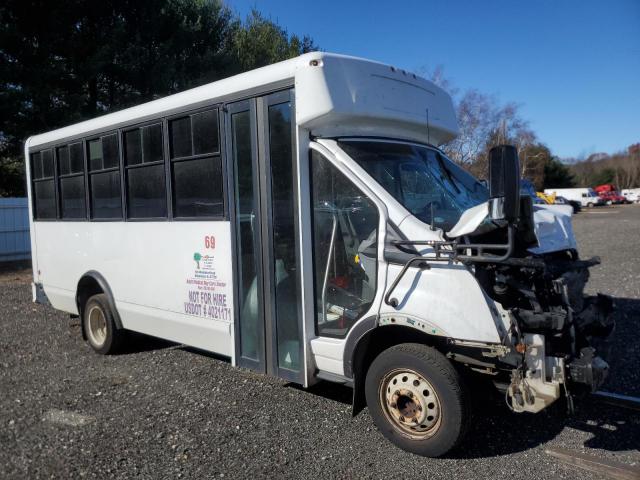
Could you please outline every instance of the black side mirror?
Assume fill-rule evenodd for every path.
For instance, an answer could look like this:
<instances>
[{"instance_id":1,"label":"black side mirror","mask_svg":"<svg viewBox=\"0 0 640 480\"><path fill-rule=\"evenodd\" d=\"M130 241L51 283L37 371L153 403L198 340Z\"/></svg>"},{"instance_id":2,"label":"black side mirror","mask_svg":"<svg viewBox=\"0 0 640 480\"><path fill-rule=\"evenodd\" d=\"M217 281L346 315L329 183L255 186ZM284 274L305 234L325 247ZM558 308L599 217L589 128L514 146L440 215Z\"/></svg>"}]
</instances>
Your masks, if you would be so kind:
<instances>
[{"instance_id":1,"label":"black side mirror","mask_svg":"<svg viewBox=\"0 0 640 480\"><path fill-rule=\"evenodd\" d=\"M508 145L499 145L491 149L489 153L489 182L490 204L490 211L492 219L504 219L510 222L514 221L519 217L520 199L520 175L519 162L517 150L514 146Z\"/></svg>"}]
</instances>

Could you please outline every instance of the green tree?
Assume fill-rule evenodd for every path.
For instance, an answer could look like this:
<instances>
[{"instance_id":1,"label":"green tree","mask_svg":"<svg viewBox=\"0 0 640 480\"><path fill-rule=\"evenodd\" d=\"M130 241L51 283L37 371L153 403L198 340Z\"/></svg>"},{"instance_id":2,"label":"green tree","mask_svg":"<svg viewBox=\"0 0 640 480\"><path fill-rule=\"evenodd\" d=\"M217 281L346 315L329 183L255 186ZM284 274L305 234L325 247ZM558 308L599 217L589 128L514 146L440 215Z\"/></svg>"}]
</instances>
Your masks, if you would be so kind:
<instances>
[{"instance_id":1,"label":"green tree","mask_svg":"<svg viewBox=\"0 0 640 480\"><path fill-rule=\"evenodd\" d=\"M561 162L557 157L552 157L544 166L544 181L543 188L570 188L575 186L575 181L569 167Z\"/></svg>"},{"instance_id":2,"label":"green tree","mask_svg":"<svg viewBox=\"0 0 640 480\"><path fill-rule=\"evenodd\" d=\"M243 23L222 2L214 0L119 0L48 2L44 0L5 0L0 6L0 195L24 195L24 186L22 141L29 136L186 89L297 55L316 47L308 37L289 36L285 30L254 12Z\"/></svg>"},{"instance_id":3,"label":"green tree","mask_svg":"<svg viewBox=\"0 0 640 480\"><path fill-rule=\"evenodd\" d=\"M307 35L300 39L297 35L289 36L286 30L269 20L264 18L255 8L248 16L244 23L235 30L232 40L234 56L238 59L242 69L247 70L270 64L286 58L290 58L318 49Z\"/></svg>"},{"instance_id":4,"label":"green tree","mask_svg":"<svg viewBox=\"0 0 640 480\"><path fill-rule=\"evenodd\" d=\"M616 172L613 168L607 167L594 173L591 177L590 182L592 186L596 186L601 184L614 183L615 182Z\"/></svg>"}]
</instances>

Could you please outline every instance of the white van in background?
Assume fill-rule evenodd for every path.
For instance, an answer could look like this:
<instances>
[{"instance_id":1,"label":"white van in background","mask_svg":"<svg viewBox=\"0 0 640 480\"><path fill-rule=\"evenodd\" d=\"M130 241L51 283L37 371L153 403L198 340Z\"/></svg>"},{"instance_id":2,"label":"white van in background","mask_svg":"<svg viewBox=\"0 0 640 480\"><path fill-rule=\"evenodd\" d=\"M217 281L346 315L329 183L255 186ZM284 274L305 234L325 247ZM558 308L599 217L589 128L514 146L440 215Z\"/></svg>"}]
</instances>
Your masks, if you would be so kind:
<instances>
[{"instance_id":1,"label":"white van in background","mask_svg":"<svg viewBox=\"0 0 640 480\"><path fill-rule=\"evenodd\" d=\"M592 207L604 204L602 200L592 188L564 188L556 189L553 188L549 189L545 189L544 194L553 194L564 197L568 200L572 200L579 201L583 207Z\"/></svg>"},{"instance_id":2,"label":"white van in background","mask_svg":"<svg viewBox=\"0 0 640 480\"><path fill-rule=\"evenodd\" d=\"M625 197L629 202L636 203L640 203L640 188L635 188L633 189L624 189L621 191L621 195Z\"/></svg>"}]
</instances>

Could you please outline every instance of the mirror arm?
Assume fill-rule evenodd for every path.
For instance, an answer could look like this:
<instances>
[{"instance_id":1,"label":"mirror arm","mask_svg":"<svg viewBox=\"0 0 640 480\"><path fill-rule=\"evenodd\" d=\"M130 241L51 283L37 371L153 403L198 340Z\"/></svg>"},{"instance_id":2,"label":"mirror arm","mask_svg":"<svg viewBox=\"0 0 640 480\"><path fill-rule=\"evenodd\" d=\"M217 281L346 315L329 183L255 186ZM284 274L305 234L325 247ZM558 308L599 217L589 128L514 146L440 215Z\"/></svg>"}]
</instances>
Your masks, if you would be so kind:
<instances>
[{"instance_id":1,"label":"mirror arm","mask_svg":"<svg viewBox=\"0 0 640 480\"><path fill-rule=\"evenodd\" d=\"M515 226L510 222L507 227L508 231L508 239L506 244L456 244L455 249L457 251L464 251L469 249L473 249L477 250L477 255L455 255L454 259L464 262L485 263L498 263L503 262L510 258L513 253L515 245ZM488 249L493 250L505 250L504 254L499 256L493 255L487 255L483 252Z\"/></svg>"}]
</instances>

